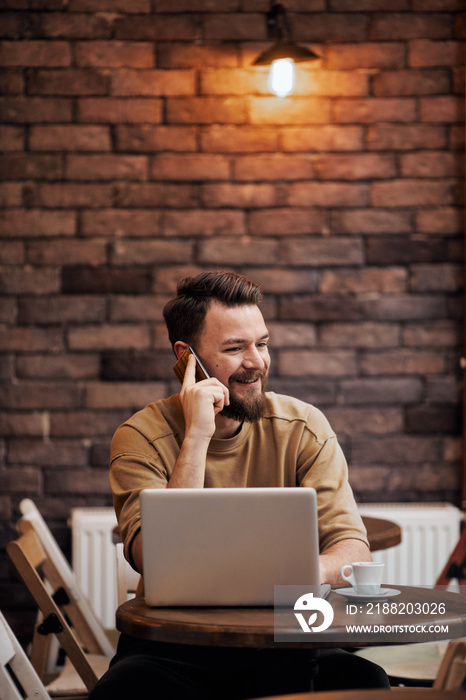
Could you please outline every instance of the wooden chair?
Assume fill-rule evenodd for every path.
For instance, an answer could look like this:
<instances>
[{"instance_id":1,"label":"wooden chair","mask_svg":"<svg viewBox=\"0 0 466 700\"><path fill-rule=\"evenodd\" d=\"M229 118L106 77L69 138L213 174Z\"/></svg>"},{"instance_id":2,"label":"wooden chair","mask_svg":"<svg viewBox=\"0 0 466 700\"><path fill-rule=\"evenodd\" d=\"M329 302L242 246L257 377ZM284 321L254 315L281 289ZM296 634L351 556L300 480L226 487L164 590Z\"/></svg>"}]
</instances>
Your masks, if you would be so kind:
<instances>
[{"instance_id":1,"label":"wooden chair","mask_svg":"<svg viewBox=\"0 0 466 700\"><path fill-rule=\"evenodd\" d=\"M68 562L37 507L31 499L23 499L19 505L22 516L17 525L18 532L22 533L29 527L33 528L48 558L53 564L60 577L60 582L57 581L56 588L64 584L72 594L72 605L75 617L73 623L86 640L87 645L98 654L102 654L111 659L115 652L115 648L110 641L81 588L74 572Z\"/></svg>"},{"instance_id":2,"label":"wooden chair","mask_svg":"<svg viewBox=\"0 0 466 700\"><path fill-rule=\"evenodd\" d=\"M0 697L4 700L51 700L50 696L1 612L0 613Z\"/></svg>"},{"instance_id":3,"label":"wooden chair","mask_svg":"<svg viewBox=\"0 0 466 700\"><path fill-rule=\"evenodd\" d=\"M466 527L464 527L458 541L437 580L435 585L447 585L453 579L457 579L461 582L466 579Z\"/></svg>"},{"instance_id":4,"label":"wooden chair","mask_svg":"<svg viewBox=\"0 0 466 700\"><path fill-rule=\"evenodd\" d=\"M466 637L458 639L452 640L448 643L446 651L434 682L433 689L453 690L461 688L466 678Z\"/></svg>"},{"instance_id":5,"label":"wooden chair","mask_svg":"<svg viewBox=\"0 0 466 700\"><path fill-rule=\"evenodd\" d=\"M116 545L116 560L117 582L117 596L118 606L135 596L141 578L139 573L133 569L124 556L124 548L122 543L118 542Z\"/></svg>"},{"instance_id":6,"label":"wooden chair","mask_svg":"<svg viewBox=\"0 0 466 700\"><path fill-rule=\"evenodd\" d=\"M437 642L428 642L424 643L369 647L357 650L355 654L379 665L385 670L393 687L423 687L428 688L432 686L439 672L448 644L448 639Z\"/></svg>"},{"instance_id":7,"label":"wooden chair","mask_svg":"<svg viewBox=\"0 0 466 700\"><path fill-rule=\"evenodd\" d=\"M7 552L18 573L30 592L43 616L42 622L36 624L31 651L31 661L40 678L47 686L48 693L54 697L75 695L80 696L93 688L99 678L108 667L109 661L108 657L102 654L87 626L83 623L81 611L74 603L73 594L53 562L44 549L35 531L27 520L21 523L22 536L7 544ZM62 674L50 684L47 672L49 644L50 635L54 635L65 652L75 671L66 663Z\"/></svg>"},{"instance_id":8,"label":"wooden chair","mask_svg":"<svg viewBox=\"0 0 466 700\"><path fill-rule=\"evenodd\" d=\"M356 654L381 665L385 670L393 683L395 691L398 685L413 687L424 687L428 693L430 688L449 690L460 688L466 676L466 637L452 640L418 644L383 647L372 647L357 651Z\"/></svg>"}]
</instances>

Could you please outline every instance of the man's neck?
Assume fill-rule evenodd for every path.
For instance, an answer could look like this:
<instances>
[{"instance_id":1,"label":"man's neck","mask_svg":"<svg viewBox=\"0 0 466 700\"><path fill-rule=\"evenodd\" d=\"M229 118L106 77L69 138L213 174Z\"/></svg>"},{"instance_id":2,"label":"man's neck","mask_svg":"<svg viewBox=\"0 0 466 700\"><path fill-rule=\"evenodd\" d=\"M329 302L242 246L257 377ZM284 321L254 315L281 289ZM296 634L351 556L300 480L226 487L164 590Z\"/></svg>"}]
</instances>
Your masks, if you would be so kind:
<instances>
[{"instance_id":1,"label":"man's neck","mask_svg":"<svg viewBox=\"0 0 466 700\"><path fill-rule=\"evenodd\" d=\"M218 414L215 419L216 429L213 438L218 439L225 439L233 437L240 429L242 425L242 422Z\"/></svg>"}]
</instances>

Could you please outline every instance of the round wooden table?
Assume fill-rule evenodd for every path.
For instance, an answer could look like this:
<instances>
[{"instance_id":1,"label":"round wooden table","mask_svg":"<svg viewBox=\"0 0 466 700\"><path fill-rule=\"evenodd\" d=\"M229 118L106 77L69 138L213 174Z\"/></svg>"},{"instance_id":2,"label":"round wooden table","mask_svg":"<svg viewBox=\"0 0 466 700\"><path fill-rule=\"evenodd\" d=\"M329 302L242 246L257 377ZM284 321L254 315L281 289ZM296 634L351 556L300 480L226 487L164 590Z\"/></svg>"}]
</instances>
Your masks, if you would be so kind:
<instances>
[{"instance_id":1,"label":"round wooden table","mask_svg":"<svg viewBox=\"0 0 466 700\"><path fill-rule=\"evenodd\" d=\"M453 691L437 690L422 688L396 688L396 690L386 689L371 689L330 691L313 693L302 693L287 695L275 696L273 700L396 700L464 700L466 696L464 691L458 690ZM258 700L272 700L272 696L265 698L261 698Z\"/></svg>"},{"instance_id":2,"label":"round wooden table","mask_svg":"<svg viewBox=\"0 0 466 700\"><path fill-rule=\"evenodd\" d=\"M284 623L280 622L279 639L285 636L288 641L277 641L277 615L272 607L256 608L240 607L224 608L204 607L152 608L146 605L143 597L137 597L119 606L116 615L116 626L121 632L147 640L197 645L237 647L301 647L312 648L373 646L430 641L433 636L407 633L391 637L382 632L378 634L347 633L346 626L351 625L404 626L441 625L447 626L447 631L435 633L434 639L449 639L464 636L466 627L466 611L465 598L460 594L417 587L397 586L401 594L387 601L396 605L396 614L385 614L380 606L376 608L366 603L359 603L351 608L348 599L332 590L327 599L334 611L334 619L329 629L320 633L302 634L292 609L285 611ZM441 612L440 602L445 605L445 611Z\"/></svg>"},{"instance_id":3,"label":"round wooden table","mask_svg":"<svg viewBox=\"0 0 466 700\"><path fill-rule=\"evenodd\" d=\"M371 551L375 551L385 549L400 544L402 538L401 533L401 528L398 524L388 520L369 516L361 516L367 531L367 535Z\"/></svg>"}]
</instances>

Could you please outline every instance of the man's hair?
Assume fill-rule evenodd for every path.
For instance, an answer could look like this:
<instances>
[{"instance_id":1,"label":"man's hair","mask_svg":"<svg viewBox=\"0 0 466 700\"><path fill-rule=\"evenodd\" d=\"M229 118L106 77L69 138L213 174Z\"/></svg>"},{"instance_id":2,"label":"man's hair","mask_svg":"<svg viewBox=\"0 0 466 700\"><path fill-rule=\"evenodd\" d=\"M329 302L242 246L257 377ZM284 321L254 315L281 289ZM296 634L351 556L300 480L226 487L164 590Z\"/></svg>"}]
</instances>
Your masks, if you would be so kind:
<instances>
[{"instance_id":1,"label":"man's hair","mask_svg":"<svg viewBox=\"0 0 466 700\"><path fill-rule=\"evenodd\" d=\"M194 277L187 277L179 282L177 288L177 296L166 304L163 312L171 344L173 345L179 340L194 346L202 330L206 314L212 301L216 301L227 306L259 305L262 300L262 291L260 287L242 275L232 272L205 272Z\"/></svg>"}]
</instances>

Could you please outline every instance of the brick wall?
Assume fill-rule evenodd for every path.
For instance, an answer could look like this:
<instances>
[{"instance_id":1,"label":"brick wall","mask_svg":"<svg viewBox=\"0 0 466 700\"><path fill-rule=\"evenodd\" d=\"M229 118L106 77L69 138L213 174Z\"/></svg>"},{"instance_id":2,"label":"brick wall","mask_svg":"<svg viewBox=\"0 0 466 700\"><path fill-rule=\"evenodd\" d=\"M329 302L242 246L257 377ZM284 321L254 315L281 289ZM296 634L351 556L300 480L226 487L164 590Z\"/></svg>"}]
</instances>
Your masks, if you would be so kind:
<instances>
[{"instance_id":1,"label":"brick wall","mask_svg":"<svg viewBox=\"0 0 466 700\"><path fill-rule=\"evenodd\" d=\"M360 500L458 500L460 481L460 356L462 351L464 68L465 15L458 0L285 0L294 37L320 54L320 62L299 67L295 95L280 100L267 93L265 69L250 64L268 45L264 16L269 0L4 0L0 1L1 130L0 323L0 549L13 536L19 500L26 495L37 502L65 550L69 547L68 514L72 506L110 504L107 474L108 444L117 425L136 409L178 389L160 312L180 277L203 269L226 268L243 272L264 286L264 313L272 332L273 367L270 388L296 395L323 408L338 433L351 466L351 480ZM0 559L0 604L24 600L4 555Z\"/></svg>"}]
</instances>

